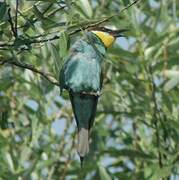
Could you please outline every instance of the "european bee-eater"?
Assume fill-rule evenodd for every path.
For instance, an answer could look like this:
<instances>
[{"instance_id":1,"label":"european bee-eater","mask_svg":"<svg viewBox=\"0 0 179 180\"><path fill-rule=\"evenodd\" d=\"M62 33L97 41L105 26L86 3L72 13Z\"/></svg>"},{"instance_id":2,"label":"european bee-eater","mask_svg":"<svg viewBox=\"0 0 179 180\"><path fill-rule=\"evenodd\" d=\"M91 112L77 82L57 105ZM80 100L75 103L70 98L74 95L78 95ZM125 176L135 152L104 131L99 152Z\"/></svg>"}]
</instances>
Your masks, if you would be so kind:
<instances>
[{"instance_id":1,"label":"european bee-eater","mask_svg":"<svg viewBox=\"0 0 179 180\"><path fill-rule=\"evenodd\" d=\"M98 100L102 86L102 63L106 52L106 48L110 47L117 37L120 37L122 32L126 31L126 29L118 30L111 30L104 27L99 27L85 33L85 37L76 41L71 48L68 56L61 70L60 75L60 85L61 93L65 88L69 93L69 95L75 117L78 130L78 142L77 151L80 157L81 163L82 163L84 157L89 151L89 132L94 122L97 105Z\"/></svg>"}]
</instances>

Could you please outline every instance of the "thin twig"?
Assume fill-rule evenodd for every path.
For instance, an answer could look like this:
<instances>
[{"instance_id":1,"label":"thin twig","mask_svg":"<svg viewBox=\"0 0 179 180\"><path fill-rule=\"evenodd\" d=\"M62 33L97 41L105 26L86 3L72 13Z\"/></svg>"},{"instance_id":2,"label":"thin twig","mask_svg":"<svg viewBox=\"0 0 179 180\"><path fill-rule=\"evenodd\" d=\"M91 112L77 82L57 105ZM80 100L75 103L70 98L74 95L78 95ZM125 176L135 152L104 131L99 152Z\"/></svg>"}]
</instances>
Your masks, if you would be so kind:
<instances>
[{"instance_id":1,"label":"thin twig","mask_svg":"<svg viewBox=\"0 0 179 180\"><path fill-rule=\"evenodd\" d=\"M115 16L119 16L122 12L129 8L140 1L141 0L135 0L135 1L131 3L125 7L118 13L114 14L109 17L104 18L101 20L100 20L97 22L81 27L73 31L68 33L69 36L73 35L83 30L89 29L95 27L96 27L105 22L106 22ZM42 39L38 40L40 39L36 39L36 38L29 42L29 44L43 43L48 41L52 41L58 39L59 39L60 35L56 35L50 38ZM2 45L5 46L5 45L6 44Z\"/></svg>"},{"instance_id":2,"label":"thin twig","mask_svg":"<svg viewBox=\"0 0 179 180\"><path fill-rule=\"evenodd\" d=\"M53 76L48 73L45 72L41 70L39 70L35 67L32 65L28 64L13 60L14 59L8 59L6 60L0 60L0 65L7 64L15 65L16 66L26 69L28 69L38 74L39 74L49 81L51 83L54 85L58 86L59 88L59 84L58 82Z\"/></svg>"},{"instance_id":3,"label":"thin twig","mask_svg":"<svg viewBox=\"0 0 179 180\"><path fill-rule=\"evenodd\" d=\"M11 8L8 9L8 13L9 19L8 20L10 24L11 30L14 36L15 37L16 37L16 33L14 27L14 26L11 15Z\"/></svg>"},{"instance_id":4,"label":"thin twig","mask_svg":"<svg viewBox=\"0 0 179 180\"><path fill-rule=\"evenodd\" d=\"M50 75L40 70L39 70L33 66L28 64L19 62L20 61L15 61L11 59L9 60L2 60L0 61L0 65L7 64L5 63L10 64L23 68L28 69L32 71L41 75L42 76L46 79L53 84L57 86L59 86L59 84L57 80L53 78L54 77ZM124 8L119 12L119 14L115 14L111 16L97 22L80 28L73 31L69 33L69 36L77 33L83 30L97 26L107 21L113 17L118 15L122 12L138 2L140 0L135 0L135 1ZM11 26L11 30L15 38L17 35L17 18L18 4L18 0L16 2L16 15L15 28L12 20L11 13L10 14L11 9L9 8L8 12L9 18L9 22ZM52 41L59 38L59 35L55 35L54 37L47 39L43 39L39 40L35 39L29 42L29 44L38 43L44 43L42 42ZM0 47L2 47L0 50L6 50L6 47L13 47L13 43L11 42L7 42L9 43L1 44Z\"/></svg>"},{"instance_id":5,"label":"thin twig","mask_svg":"<svg viewBox=\"0 0 179 180\"><path fill-rule=\"evenodd\" d=\"M4 43L1 44L0 42L0 47L8 47L12 46L12 44Z\"/></svg>"},{"instance_id":6,"label":"thin twig","mask_svg":"<svg viewBox=\"0 0 179 180\"><path fill-rule=\"evenodd\" d=\"M19 36L18 35L17 28L17 24L18 18L17 16L18 12L18 8L19 2L20 1L16 0L16 4L15 15L15 37Z\"/></svg>"},{"instance_id":7,"label":"thin twig","mask_svg":"<svg viewBox=\"0 0 179 180\"><path fill-rule=\"evenodd\" d=\"M154 105L154 110L153 114L154 120L154 124L156 132L156 137L158 152L158 159L159 167L161 168L163 167L162 156L160 149L161 144L160 143L159 129L158 124L158 120L161 121L160 113L157 102L156 93L156 87L153 76L152 67L149 67L150 79L152 87L152 98Z\"/></svg>"},{"instance_id":8,"label":"thin twig","mask_svg":"<svg viewBox=\"0 0 179 180\"><path fill-rule=\"evenodd\" d=\"M53 11L47 14L44 18L50 18L50 16L52 16L57 12L65 8L67 6L62 6L64 7L61 7L57 9L56 9ZM31 21L27 19L30 24L33 24L38 21L38 18L36 18L32 20ZM42 13L43 15L51 8L52 4L46 8ZM23 25L18 27L18 29L23 28L27 26L26 24ZM22 16L22 13L21 14Z\"/></svg>"},{"instance_id":9,"label":"thin twig","mask_svg":"<svg viewBox=\"0 0 179 180\"><path fill-rule=\"evenodd\" d=\"M80 28L73 31L69 33L69 36L77 33L83 30L84 30L98 26L103 23L109 20L115 16L119 16L120 13L121 15L121 13L135 4L141 0L135 0L135 1L131 3L122 9L118 14L114 14L109 17L107 17L95 23L93 23L89 25L82 27L80 27ZM54 37L48 39L36 40L30 42L32 43L41 43L49 41L52 41L59 38L59 35L55 35Z\"/></svg>"}]
</instances>

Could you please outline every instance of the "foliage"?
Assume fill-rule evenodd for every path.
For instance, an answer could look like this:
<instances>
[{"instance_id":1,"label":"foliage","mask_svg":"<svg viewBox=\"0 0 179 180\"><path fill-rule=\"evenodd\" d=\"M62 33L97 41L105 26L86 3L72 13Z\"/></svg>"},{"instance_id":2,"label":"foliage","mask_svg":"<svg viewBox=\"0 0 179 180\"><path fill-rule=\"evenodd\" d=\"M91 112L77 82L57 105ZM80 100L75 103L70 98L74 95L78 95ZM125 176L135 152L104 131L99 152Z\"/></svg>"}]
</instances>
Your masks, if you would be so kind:
<instances>
[{"instance_id":1,"label":"foliage","mask_svg":"<svg viewBox=\"0 0 179 180\"><path fill-rule=\"evenodd\" d=\"M104 180L117 179L140 179L144 180L175 179L179 178L179 129L179 97L178 85L179 81L178 61L179 57L179 51L178 47L179 41L179 0L161 0L141 1L119 14L122 8L132 1L123 0L117 1L104 0L90 1L86 0L70 1L53 0L35 1L13 1L7 0L0 2L0 126L0 179L6 180L13 179L100 179ZM86 28L114 14L116 15L105 22L109 26L114 26L118 28L129 28L130 30L124 38L120 38L108 51L104 66L104 81L102 95L99 102L95 125L91 134L92 140L90 153L81 170L78 157L75 149L76 137L76 127L67 92L62 98L59 93L58 80L59 71L71 45L77 38L81 38Z\"/></svg>"}]
</instances>

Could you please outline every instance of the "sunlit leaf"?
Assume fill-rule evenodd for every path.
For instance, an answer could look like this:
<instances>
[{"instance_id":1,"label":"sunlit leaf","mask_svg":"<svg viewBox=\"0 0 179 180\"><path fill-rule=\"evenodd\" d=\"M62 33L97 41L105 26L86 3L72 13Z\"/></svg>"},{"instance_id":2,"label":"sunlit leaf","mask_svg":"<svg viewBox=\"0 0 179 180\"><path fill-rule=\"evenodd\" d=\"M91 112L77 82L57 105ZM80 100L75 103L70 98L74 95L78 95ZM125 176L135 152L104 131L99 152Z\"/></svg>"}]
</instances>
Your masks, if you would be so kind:
<instances>
[{"instance_id":1,"label":"sunlit leaf","mask_svg":"<svg viewBox=\"0 0 179 180\"><path fill-rule=\"evenodd\" d=\"M103 180L111 180L111 179L105 168L101 165L99 165L99 169L100 179Z\"/></svg>"}]
</instances>

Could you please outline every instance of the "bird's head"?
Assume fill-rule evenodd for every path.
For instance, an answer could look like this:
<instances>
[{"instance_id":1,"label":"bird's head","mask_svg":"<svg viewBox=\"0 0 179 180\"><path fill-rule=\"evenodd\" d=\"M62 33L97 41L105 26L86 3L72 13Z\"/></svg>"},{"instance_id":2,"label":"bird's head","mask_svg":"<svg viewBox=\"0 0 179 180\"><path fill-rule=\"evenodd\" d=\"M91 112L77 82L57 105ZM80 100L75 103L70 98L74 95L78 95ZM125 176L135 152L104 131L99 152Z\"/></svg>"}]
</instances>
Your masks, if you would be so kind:
<instances>
[{"instance_id":1,"label":"bird's head","mask_svg":"<svg viewBox=\"0 0 179 180\"><path fill-rule=\"evenodd\" d=\"M99 27L94 29L93 28L92 33L93 33L99 37L104 44L106 48L110 47L112 45L116 38L121 37L122 37L124 36L120 33L127 31L128 31L128 29L112 30L105 27Z\"/></svg>"}]
</instances>

